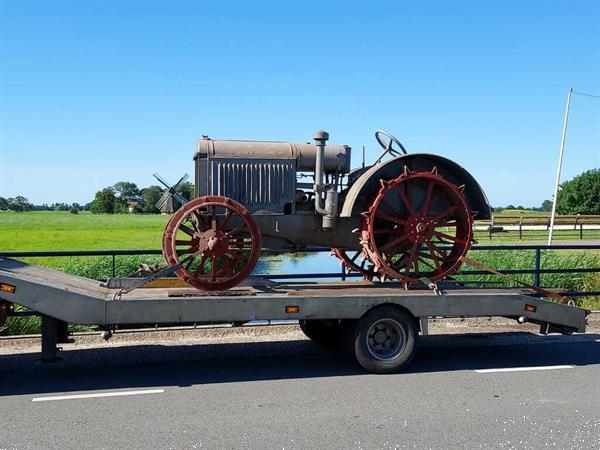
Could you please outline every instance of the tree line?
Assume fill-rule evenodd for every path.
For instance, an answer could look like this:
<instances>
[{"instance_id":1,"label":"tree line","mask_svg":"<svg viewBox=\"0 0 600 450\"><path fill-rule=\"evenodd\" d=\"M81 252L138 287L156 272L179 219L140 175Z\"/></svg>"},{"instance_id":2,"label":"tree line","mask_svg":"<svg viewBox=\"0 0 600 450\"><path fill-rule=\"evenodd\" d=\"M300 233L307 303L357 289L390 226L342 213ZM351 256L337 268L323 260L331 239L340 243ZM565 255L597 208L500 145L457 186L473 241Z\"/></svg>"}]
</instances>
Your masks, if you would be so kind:
<instances>
[{"instance_id":1,"label":"tree line","mask_svg":"<svg viewBox=\"0 0 600 450\"><path fill-rule=\"evenodd\" d=\"M552 200L545 200L540 207L525 207L521 205L516 206L512 204L510 204L504 207L493 207L493 212L500 212L504 210L521 210L525 211L544 212L551 212L552 206Z\"/></svg>"},{"instance_id":2,"label":"tree line","mask_svg":"<svg viewBox=\"0 0 600 450\"><path fill-rule=\"evenodd\" d=\"M134 182L121 181L111 186L106 187L97 192L93 200L85 204L73 203L59 203L34 205L25 196L17 196L13 198L0 197L0 210L20 212L35 211L70 211L75 214L81 211L90 211L94 213L109 214L124 213L128 212L130 205L137 213L148 213L155 214L160 212L156 205L165 190L158 186L153 185L140 189ZM188 199L193 198L194 188L193 184L186 182L181 186L180 193Z\"/></svg>"}]
</instances>

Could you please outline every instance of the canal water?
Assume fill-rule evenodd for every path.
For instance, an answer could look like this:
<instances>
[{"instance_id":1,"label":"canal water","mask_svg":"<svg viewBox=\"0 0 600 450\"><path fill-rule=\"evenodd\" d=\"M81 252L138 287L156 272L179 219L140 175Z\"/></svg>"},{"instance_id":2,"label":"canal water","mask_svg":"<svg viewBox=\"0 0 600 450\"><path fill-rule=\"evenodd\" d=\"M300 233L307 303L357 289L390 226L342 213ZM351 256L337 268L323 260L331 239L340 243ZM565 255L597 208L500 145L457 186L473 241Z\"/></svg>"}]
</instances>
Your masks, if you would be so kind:
<instances>
[{"instance_id":1,"label":"canal water","mask_svg":"<svg viewBox=\"0 0 600 450\"><path fill-rule=\"evenodd\" d=\"M322 252L300 253L289 253L277 255L261 255L253 274L259 275L266 274L272 275L277 274L340 274L337 277L327 278L332 281L341 280L342 267L338 258L330 254L330 251ZM314 277L303 278L303 280L310 281L323 280L323 278ZM298 280L291 277L289 280Z\"/></svg>"}]
</instances>

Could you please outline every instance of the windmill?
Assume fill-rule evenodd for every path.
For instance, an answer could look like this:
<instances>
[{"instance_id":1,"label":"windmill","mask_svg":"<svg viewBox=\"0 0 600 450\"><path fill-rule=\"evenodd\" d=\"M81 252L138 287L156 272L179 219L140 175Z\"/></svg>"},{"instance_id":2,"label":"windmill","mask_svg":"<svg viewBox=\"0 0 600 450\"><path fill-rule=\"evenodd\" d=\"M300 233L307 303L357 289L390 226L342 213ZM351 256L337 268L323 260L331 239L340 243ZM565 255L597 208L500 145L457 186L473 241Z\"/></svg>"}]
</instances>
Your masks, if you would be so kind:
<instances>
[{"instance_id":1,"label":"windmill","mask_svg":"<svg viewBox=\"0 0 600 450\"><path fill-rule=\"evenodd\" d=\"M189 176L187 173L182 176L178 182L173 185L171 185L157 173L152 174L159 182L165 186L166 190L162 196L156 204L156 207L163 212L174 212L182 205L190 201L180 192L182 186L187 180Z\"/></svg>"}]
</instances>

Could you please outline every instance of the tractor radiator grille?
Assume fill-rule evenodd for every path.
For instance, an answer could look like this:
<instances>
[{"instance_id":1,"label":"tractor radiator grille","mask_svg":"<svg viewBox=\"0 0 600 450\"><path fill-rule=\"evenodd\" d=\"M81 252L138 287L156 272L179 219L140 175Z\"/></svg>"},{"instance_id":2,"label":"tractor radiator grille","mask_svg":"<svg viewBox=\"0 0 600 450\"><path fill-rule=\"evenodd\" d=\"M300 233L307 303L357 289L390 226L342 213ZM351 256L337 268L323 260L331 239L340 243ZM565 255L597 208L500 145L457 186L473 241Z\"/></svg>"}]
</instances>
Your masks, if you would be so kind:
<instances>
[{"instance_id":1,"label":"tractor radiator grille","mask_svg":"<svg viewBox=\"0 0 600 450\"><path fill-rule=\"evenodd\" d=\"M296 184L295 160L283 161L266 161L255 160L251 162L237 162L212 160L210 173L212 194L229 197L241 203L252 212L262 210L272 212L284 212L284 204L292 204L295 198Z\"/></svg>"}]
</instances>

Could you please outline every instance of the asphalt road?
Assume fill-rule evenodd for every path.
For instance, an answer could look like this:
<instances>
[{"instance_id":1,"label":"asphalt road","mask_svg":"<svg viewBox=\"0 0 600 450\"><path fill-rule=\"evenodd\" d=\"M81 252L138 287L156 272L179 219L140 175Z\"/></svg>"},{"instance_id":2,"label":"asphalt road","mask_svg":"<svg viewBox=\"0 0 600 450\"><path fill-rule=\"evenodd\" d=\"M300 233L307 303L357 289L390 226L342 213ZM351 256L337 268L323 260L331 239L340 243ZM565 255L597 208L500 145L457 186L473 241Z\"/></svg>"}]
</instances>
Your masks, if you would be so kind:
<instances>
[{"instance_id":1,"label":"asphalt road","mask_svg":"<svg viewBox=\"0 0 600 450\"><path fill-rule=\"evenodd\" d=\"M355 364L333 350L322 350L307 340L242 344L238 343L196 346L150 345L73 350L59 363L42 365L31 355L0 355L0 449L43 448L141 448L164 449L195 448L557 448L600 448L600 334L540 337L522 333L434 336L425 337L415 359L406 373L385 376L365 374ZM482 369L516 369L520 371L477 372ZM88 398L64 398L88 394ZM530 370L540 366L548 370Z\"/></svg>"}]
</instances>

